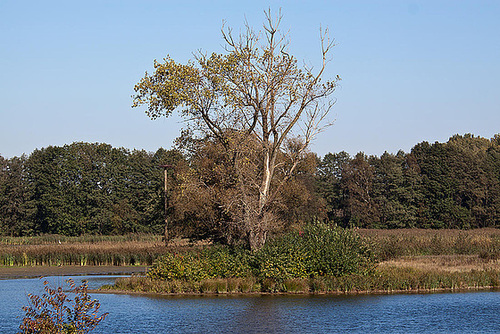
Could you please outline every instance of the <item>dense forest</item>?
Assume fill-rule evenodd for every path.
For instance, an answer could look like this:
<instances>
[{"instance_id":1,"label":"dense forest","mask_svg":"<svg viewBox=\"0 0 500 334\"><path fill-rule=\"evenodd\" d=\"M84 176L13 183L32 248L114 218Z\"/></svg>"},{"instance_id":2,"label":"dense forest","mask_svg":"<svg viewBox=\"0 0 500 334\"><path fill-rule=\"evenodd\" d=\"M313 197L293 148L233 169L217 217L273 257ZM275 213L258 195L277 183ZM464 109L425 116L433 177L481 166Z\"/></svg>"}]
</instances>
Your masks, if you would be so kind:
<instances>
[{"instance_id":1,"label":"dense forest","mask_svg":"<svg viewBox=\"0 0 500 334\"><path fill-rule=\"evenodd\" d=\"M22 236L51 233L69 235L94 234L123 234L132 232L164 233L164 172L160 165L169 164L168 215L173 235L195 238L210 238L228 243L232 243L230 206L231 194L235 194L228 164L220 157L215 144L205 143L198 145L195 152L159 149L155 153L114 147L106 144L74 143L63 147L51 146L36 150L29 155L7 159L0 156L0 235ZM345 152L329 153L321 158L313 153L306 154L292 175L286 175L287 181L273 203L276 224L275 233L315 221L333 222L338 225L372 228L462 228L500 227L500 135L487 139L467 134L452 136L447 143L418 143L408 154L400 150L397 154L385 153L381 156L368 156L361 152L352 157ZM286 154L282 158L286 164Z\"/></svg>"}]
</instances>

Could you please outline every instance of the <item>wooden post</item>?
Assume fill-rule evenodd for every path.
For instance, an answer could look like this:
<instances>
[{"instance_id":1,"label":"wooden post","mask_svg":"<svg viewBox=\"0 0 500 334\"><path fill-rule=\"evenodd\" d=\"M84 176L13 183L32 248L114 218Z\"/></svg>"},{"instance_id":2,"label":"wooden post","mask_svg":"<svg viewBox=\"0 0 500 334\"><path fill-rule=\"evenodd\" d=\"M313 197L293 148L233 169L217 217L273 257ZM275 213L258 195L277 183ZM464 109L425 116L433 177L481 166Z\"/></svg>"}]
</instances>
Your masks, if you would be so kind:
<instances>
[{"instance_id":1,"label":"wooden post","mask_svg":"<svg viewBox=\"0 0 500 334\"><path fill-rule=\"evenodd\" d=\"M169 206L168 199L168 176L167 169L169 168L173 168L173 166L171 165L160 165L160 167L164 168L164 209L165 221L164 238L165 246L168 246L169 240L169 233L168 210Z\"/></svg>"}]
</instances>

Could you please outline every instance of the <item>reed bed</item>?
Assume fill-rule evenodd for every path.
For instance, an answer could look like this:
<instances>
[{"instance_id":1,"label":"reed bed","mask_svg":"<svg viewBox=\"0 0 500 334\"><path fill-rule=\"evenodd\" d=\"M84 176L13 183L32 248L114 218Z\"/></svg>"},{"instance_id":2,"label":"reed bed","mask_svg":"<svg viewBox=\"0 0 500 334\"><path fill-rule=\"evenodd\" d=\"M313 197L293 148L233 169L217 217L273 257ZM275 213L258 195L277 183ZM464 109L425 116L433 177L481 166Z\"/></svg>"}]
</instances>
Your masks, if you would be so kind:
<instances>
[{"instance_id":1,"label":"reed bed","mask_svg":"<svg viewBox=\"0 0 500 334\"><path fill-rule=\"evenodd\" d=\"M186 240L175 240L169 248L164 247L161 236L148 234L130 234L118 236L86 235L75 237L56 235L45 235L33 237L0 237L0 266L74 265L151 265L160 256L164 255L173 249L181 252L186 249L190 249L194 246ZM487 229L463 230L399 229L395 230L367 229L358 229L359 234L370 241L378 260L385 262L392 261L407 262L420 257L425 257L429 259L436 257L441 261L446 258L453 259L456 263L449 266L456 266L459 262L466 267L468 260L492 262L500 259L500 229L485 228Z\"/></svg>"},{"instance_id":2,"label":"reed bed","mask_svg":"<svg viewBox=\"0 0 500 334\"><path fill-rule=\"evenodd\" d=\"M97 243L47 244L29 245L0 245L0 265L5 266L46 266L77 265L84 266L88 265L97 266L151 265L158 257L166 253L169 250L160 243L135 241L117 242L106 241Z\"/></svg>"},{"instance_id":3,"label":"reed bed","mask_svg":"<svg viewBox=\"0 0 500 334\"><path fill-rule=\"evenodd\" d=\"M359 234L368 239L374 245L374 249L379 260L388 260L406 256L452 255L477 255L482 258L495 260L500 258L500 229L484 228L485 229L463 230L458 230L402 229L391 230L371 229L358 229Z\"/></svg>"},{"instance_id":4,"label":"reed bed","mask_svg":"<svg viewBox=\"0 0 500 334\"><path fill-rule=\"evenodd\" d=\"M92 235L72 236L68 236L53 234L49 234L37 236L14 237L8 236L0 236L0 245L39 245L62 244L78 244L82 243L86 244L91 243L89 244L108 242L118 243L123 242L143 242L160 243L162 240L162 236L158 235L136 233L138 234L114 235Z\"/></svg>"},{"instance_id":5,"label":"reed bed","mask_svg":"<svg viewBox=\"0 0 500 334\"><path fill-rule=\"evenodd\" d=\"M0 266L60 266L64 265L95 266L109 266L152 265L157 258L169 252L195 248L208 243L201 242L193 244L186 239L175 239L170 242L169 247L165 247L161 236L149 234L129 234L112 236L94 235L86 235L75 237L56 235L46 235L30 237L0 237Z\"/></svg>"}]
</instances>

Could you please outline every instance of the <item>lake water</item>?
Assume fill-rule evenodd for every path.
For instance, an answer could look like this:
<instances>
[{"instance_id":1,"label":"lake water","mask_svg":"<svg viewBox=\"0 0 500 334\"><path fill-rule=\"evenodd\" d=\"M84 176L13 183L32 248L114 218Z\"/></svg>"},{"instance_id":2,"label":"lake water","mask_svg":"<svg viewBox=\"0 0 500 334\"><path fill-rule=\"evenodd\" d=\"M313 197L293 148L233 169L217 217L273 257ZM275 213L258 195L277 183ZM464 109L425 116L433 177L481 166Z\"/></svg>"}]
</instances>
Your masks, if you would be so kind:
<instances>
[{"instance_id":1,"label":"lake water","mask_svg":"<svg viewBox=\"0 0 500 334\"><path fill-rule=\"evenodd\" d=\"M153 297L106 294L92 294L92 298L97 298L101 303L101 310L111 313L93 333L296 333L500 333L500 291L436 294L372 295L346 296L317 295L253 296L197 296ZM15 333L23 316L22 307L28 303L27 293L40 294L43 290L42 279L18 279L16 280L0 280L0 333ZM113 282L114 277L91 276L83 278L88 279L90 288ZM53 277L48 279L54 285L63 283L65 278ZM83 277L73 277L77 282Z\"/></svg>"}]
</instances>

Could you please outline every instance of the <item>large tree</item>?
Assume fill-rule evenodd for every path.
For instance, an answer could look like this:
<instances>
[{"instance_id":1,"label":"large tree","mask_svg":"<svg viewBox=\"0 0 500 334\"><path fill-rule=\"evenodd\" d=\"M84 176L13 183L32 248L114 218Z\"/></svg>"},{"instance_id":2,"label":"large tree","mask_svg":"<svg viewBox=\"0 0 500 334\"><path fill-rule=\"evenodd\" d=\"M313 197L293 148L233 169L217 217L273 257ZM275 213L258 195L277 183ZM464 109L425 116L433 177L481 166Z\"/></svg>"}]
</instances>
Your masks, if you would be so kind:
<instances>
[{"instance_id":1,"label":"large tree","mask_svg":"<svg viewBox=\"0 0 500 334\"><path fill-rule=\"evenodd\" d=\"M215 241L232 244L248 241L245 223L249 212L247 209L250 203L258 201L258 188L244 180L258 180L259 169L256 163L260 160L257 140L250 140L239 148L240 152L245 149L244 158L235 165L217 140L212 139L197 142L188 166L176 166L176 179L179 183L172 195L172 222L171 226L173 234L180 233L185 237L206 239L210 238ZM284 183L280 191L275 193L273 200L267 208L268 214L272 212L273 224L269 228L271 233L279 233L299 227L305 223L325 218L324 209L324 201L315 193L316 154L308 153L297 166L291 176L282 174L282 170L289 170L286 166L292 159L284 152L278 158L283 168L276 171L275 182L280 184L285 176L289 180Z\"/></svg>"},{"instance_id":2,"label":"large tree","mask_svg":"<svg viewBox=\"0 0 500 334\"><path fill-rule=\"evenodd\" d=\"M246 164L244 144L250 140L258 142L258 151L253 154L257 160L251 162L257 168L254 179L244 179L242 175L236 177L236 181L245 183L246 195L238 194L239 204L246 213L242 221L237 222L247 237L249 245L253 250L263 246L274 219L270 208L275 197L293 173L314 136L329 123L324 120L335 102L331 97L339 77L326 81L322 80L333 44L328 35L328 31L321 33L321 62L317 69L305 65L300 67L296 58L289 53L287 36L279 30L281 15L274 18L268 10L262 31L256 32L247 25L244 33L234 36L231 29L221 28L225 44L225 53L200 54L186 64L177 63L167 56L162 63L155 61L153 74L147 74L135 87L134 106L147 105L147 115L154 119L163 116L169 117L176 109L187 121L189 128L202 137L211 137L220 143L229 161L236 165ZM284 165L279 157L286 149L291 161ZM277 180L278 169L284 177ZM247 196L251 187L255 196Z\"/></svg>"}]
</instances>

